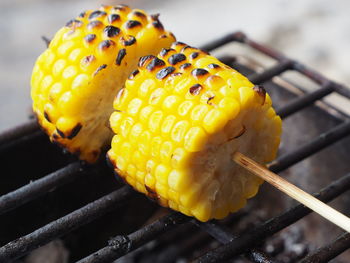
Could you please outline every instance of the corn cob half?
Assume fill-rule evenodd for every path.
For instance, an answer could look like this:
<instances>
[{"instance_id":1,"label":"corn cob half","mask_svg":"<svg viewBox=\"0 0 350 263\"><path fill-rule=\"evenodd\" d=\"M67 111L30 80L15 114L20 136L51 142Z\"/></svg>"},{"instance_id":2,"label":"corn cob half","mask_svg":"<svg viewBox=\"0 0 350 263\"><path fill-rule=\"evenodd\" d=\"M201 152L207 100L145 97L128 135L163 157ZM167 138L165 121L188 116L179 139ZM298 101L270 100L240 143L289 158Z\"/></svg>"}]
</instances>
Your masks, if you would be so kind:
<instances>
[{"instance_id":1,"label":"corn cob half","mask_svg":"<svg viewBox=\"0 0 350 263\"><path fill-rule=\"evenodd\" d=\"M122 88L127 77L137 65L139 57L149 54L157 54L163 47L169 47L175 39L173 35L165 30L158 19L158 15L149 16L144 11L121 5L119 6L103 6L97 10L90 10L82 13L76 18L70 21L56 33L47 50L41 54L37 60L33 70L31 84L31 94L33 101L33 109L40 124L53 141L74 153L78 154L81 159L90 162L96 161L103 147L109 146L112 135L108 122L109 117L113 109L113 100L118 91Z\"/></svg>"},{"instance_id":2,"label":"corn cob half","mask_svg":"<svg viewBox=\"0 0 350 263\"><path fill-rule=\"evenodd\" d=\"M170 49L163 49L158 56L146 56L140 59L138 69L134 71L126 82L125 88L119 92L114 103L115 110L110 119L110 124L116 135L112 138L112 146L108 155L118 174L138 191L144 193L161 204L203 221L215 218L220 219L244 206L247 198L254 196L257 192L262 180L239 167L231 159L234 152L239 151L260 163L265 163L274 159L280 142L281 120L275 113L269 96L261 86L255 86L245 77L208 54L179 42L175 42Z\"/></svg>"}]
</instances>

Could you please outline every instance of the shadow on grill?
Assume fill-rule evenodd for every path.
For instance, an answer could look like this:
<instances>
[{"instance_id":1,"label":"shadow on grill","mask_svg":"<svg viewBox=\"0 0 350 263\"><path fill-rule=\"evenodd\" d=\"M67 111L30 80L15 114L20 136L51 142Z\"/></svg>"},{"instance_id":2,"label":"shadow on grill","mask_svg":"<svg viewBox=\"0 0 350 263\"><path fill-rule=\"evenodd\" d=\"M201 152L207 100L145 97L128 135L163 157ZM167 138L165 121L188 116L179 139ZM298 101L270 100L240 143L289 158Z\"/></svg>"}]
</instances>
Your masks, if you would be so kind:
<instances>
[{"instance_id":1,"label":"shadow on grill","mask_svg":"<svg viewBox=\"0 0 350 263\"><path fill-rule=\"evenodd\" d=\"M346 262L350 252L337 256L350 247L350 236L316 215L307 216L311 211L300 204L295 206L293 201L265 184L257 195L245 208L223 220L202 223L178 213L163 209L118 181L103 160L97 165L90 166L80 162L50 143L33 120L0 135L0 155L3 174L0 185L0 262L27 261L26 255L38 247L60 238L69 254L69 262L145 262L184 262L195 260L202 262L221 262L234 259L239 262L325 262L336 257L333 262ZM205 50L214 51L230 42L238 42L275 60L275 65L263 70L259 63L251 63L247 60L227 54L221 57L222 61L247 75L256 84L263 83L273 100L275 108L284 120L284 132L279 157L270 166L271 170L279 173L309 192L318 192L317 197L326 202L340 196L332 205L343 212L349 214L350 197L342 194L350 188L350 177L348 160L350 145L350 117L321 99L334 92L350 99L350 90L329 80L305 66L251 40L239 31L201 47ZM304 88L282 77L286 71L295 71L308 78L319 86L316 90L305 92Z\"/></svg>"}]
</instances>

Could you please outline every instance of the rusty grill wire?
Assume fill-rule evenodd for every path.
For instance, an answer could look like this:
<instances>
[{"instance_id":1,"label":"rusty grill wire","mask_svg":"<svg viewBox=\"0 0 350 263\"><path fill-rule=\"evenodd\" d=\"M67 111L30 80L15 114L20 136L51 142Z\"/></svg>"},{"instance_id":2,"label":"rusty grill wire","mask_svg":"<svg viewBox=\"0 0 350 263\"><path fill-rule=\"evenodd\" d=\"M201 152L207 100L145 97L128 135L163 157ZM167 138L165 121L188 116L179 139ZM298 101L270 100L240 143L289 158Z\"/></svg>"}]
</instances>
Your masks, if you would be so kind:
<instances>
[{"instance_id":1,"label":"rusty grill wire","mask_svg":"<svg viewBox=\"0 0 350 263\"><path fill-rule=\"evenodd\" d=\"M158 237L162 234L181 225L193 225L212 236L222 245L210 251L198 258L198 262L221 262L242 254L254 262L274 262L274 259L253 247L260 241L287 227L310 213L309 209L300 204L250 230L238 236L234 235L223 225L214 220L207 223L203 223L176 212L171 213L142 228L128 235L120 235L110 239L105 247L80 260L79 263L97 262L111 262L133 251ZM36 248L66 234L75 229L90 222L123 204L136 193L128 186L124 186L32 232L6 244L0 248L0 262L10 262L27 254ZM201 48L207 51L212 51L230 42L240 42L276 60L276 65L261 72L248 75L249 79L256 84L263 83L282 73L290 70L297 71L319 85L319 88L296 98L281 108L277 109L277 113L284 118L314 103L329 94L335 92L350 99L350 90L343 86L328 79L298 62L290 59L281 54L250 39L243 32L235 32L210 43ZM97 168L86 165L81 162L73 162L66 166L14 191L0 197L0 215L1 215L43 195L52 189L67 184ZM347 136L350 132L350 116L345 116L340 124L294 150L278 157L268 168L274 172L278 173ZM35 121L31 121L0 134L0 152L4 152L11 148L24 142L43 135ZM302 262L325 262L335 257L350 247L350 233L343 233L335 240L311 253L304 258ZM328 202L350 189L350 172L329 185L314 195L323 201ZM225 58L221 59L225 62Z\"/></svg>"}]
</instances>

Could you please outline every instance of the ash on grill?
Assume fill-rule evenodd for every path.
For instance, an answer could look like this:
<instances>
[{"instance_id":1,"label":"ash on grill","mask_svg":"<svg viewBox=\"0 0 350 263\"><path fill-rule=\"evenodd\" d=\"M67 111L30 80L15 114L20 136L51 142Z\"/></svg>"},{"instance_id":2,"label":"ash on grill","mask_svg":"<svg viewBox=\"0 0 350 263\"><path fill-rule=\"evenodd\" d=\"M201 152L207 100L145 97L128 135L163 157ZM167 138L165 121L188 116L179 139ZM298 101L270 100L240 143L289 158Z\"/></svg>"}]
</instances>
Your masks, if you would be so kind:
<instances>
[{"instance_id":1,"label":"ash on grill","mask_svg":"<svg viewBox=\"0 0 350 263\"><path fill-rule=\"evenodd\" d=\"M350 236L314 214L307 216L311 211L301 205L296 205L292 200L265 183L259 193L243 210L230 216L224 220L201 223L184 215L160 208L156 204L117 181L103 161L93 166L84 165L70 155L63 155L57 147L52 145L34 122L29 122L0 135L0 155L3 174L0 181L0 262L30 262L35 255L26 256L38 247L58 239L55 244L64 244L64 251L69 251L69 262L159 262L184 262L195 259L201 262L221 262L233 259L237 262L325 262L331 259L335 262L345 262L350 256L349 251L337 256L350 247ZM316 196L326 202L340 196L332 205L346 214L350 212L350 197L342 194L350 188L350 179L348 159L350 146L350 117L321 99L334 92L350 99L350 90L329 80L305 66L251 40L238 31L202 47L205 51L213 51L230 42L235 42L272 58L276 62L273 66L263 70L255 60L225 54L221 60L241 71L257 84L263 84L272 97L278 112L284 119L284 131L279 158L271 164L270 169L279 173L309 192L325 188ZM298 72L318 85L317 89L308 92L296 83L287 82L280 76L287 71ZM35 250L37 256L41 251Z\"/></svg>"}]
</instances>

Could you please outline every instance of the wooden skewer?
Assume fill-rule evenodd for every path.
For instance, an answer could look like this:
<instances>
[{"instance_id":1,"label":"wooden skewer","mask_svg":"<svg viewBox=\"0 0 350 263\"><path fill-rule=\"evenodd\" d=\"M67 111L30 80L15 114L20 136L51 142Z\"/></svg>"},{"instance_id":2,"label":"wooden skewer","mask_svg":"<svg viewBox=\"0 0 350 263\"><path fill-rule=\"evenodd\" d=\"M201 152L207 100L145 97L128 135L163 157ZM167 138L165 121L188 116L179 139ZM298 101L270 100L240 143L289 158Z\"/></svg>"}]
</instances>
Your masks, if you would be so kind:
<instances>
[{"instance_id":1,"label":"wooden skewer","mask_svg":"<svg viewBox=\"0 0 350 263\"><path fill-rule=\"evenodd\" d=\"M325 218L350 233L350 218L341 213L324 203L314 197L296 186L290 183L286 180L262 166L246 156L238 152L233 154L233 159L236 163L245 168L254 174L260 177L277 188L278 189L306 206Z\"/></svg>"}]
</instances>

